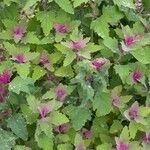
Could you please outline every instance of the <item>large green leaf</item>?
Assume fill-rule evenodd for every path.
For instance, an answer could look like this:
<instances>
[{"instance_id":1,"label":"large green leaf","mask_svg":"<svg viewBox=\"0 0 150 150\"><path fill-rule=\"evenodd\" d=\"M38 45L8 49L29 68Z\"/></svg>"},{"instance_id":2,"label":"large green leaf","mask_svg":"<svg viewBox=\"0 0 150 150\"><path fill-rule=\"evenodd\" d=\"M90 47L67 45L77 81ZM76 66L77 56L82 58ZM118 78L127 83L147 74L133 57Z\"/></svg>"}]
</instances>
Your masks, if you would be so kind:
<instances>
[{"instance_id":1,"label":"large green leaf","mask_svg":"<svg viewBox=\"0 0 150 150\"><path fill-rule=\"evenodd\" d=\"M112 108L111 94L110 93L106 93L98 91L95 96L93 102L93 106L94 110L97 110L100 114L101 116L109 114Z\"/></svg>"},{"instance_id":2,"label":"large green leaf","mask_svg":"<svg viewBox=\"0 0 150 150\"><path fill-rule=\"evenodd\" d=\"M22 91L23 92L28 93L32 92L30 90L30 87L33 87L34 83L34 82L31 78L27 78L24 80L20 77L16 76L10 83L9 86L9 90L18 94Z\"/></svg>"},{"instance_id":3,"label":"large green leaf","mask_svg":"<svg viewBox=\"0 0 150 150\"><path fill-rule=\"evenodd\" d=\"M50 32L50 31L53 27L53 24L55 20L55 14L53 12L41 11L43 12L38 12L36 16L39 21L41 22L41 26L46 37Z\"/></svg>"},{"instance_id":4,"label":"large green leaf","mask_svg":"<svg viewBox=\"0 0 150 150\"><path fill-rule=\"evenodd\" d=\"M33 150L31 148L24 146L20 145L16 145L14 149L15 150Z\"/></svg>"},{"instance_id":5,"label":"large green leaf","mask_svg":"<svg viewBox=\"0 0 150 150\"><path fill-rule=\"evenodd\" d=\"M0 150L10 150L14 147L15 143L16 137L12 132L8 131L6 131L0 128Z\"/></svg>"},{"instance_id":6,"label":"large green leaf","mask_svg":"<svg viewBox=\"0 0 150 150\"><path fill-rule=\"evenodd\" d=\"M122 6L130 8L135 9L134 1L132 0L113 0L115 4L119 6L120 8Z\"/></svg>"},{"instance_id":7,"label":"large green leaf","mask_svg":"<svg viewBox=\"0 0 150 150\"><path fill-rule=\"evenodd\" d=\"M68 0L62 0L64 1L59 0L55 0L56 3L65 11L71 14L74 14L74 10L72 5L70 1Z\"/></svg>"},{"instance_id":8,"label":"large green leaf","mask_svg":"<svg viewBox=\"0 0 150 150\"><path fill-rule=\"evenodd\" d=\"M147 47L133 50L132 52L131 50L131 53L137 60L143 64L150 64L150 48L148 45Z\"/></svg>"},{"instance_id":9,"label":"large green leaf","mask_svg":"<svg viewBox=\"0 0 150 150\"><path fill-rule=\"evenodd\" d=\"M20 113L13 115L7 120L7 127L11 129L14 133L15 134L20 138L24 140L27 140L28 136L28 134L25 120L22 115L23 114L18 114Z\"/></svg>"},{"instance_id":10,"label":"large green leaf","mask_svg":"<svg viewBox=\"0 0 150 150\"><path fill-rule=\"evenodd\" d=\"M112 145L108 143L103 143L105 144L102 144L98 146L97 146L96 150L111 150L112 149Z\"/></svg>"},{"instance_id":11,"label":"large green leaf","mask_svg":"<svg viewBox=\"0 0 150 150\"><path fill-rule=\"evenodd\" d=\"M84 107L83 108L81 107L69 106L65 108L64 111L69 117L71 119L72 125L75 130L79 130L83 127L86 122L86 121L91 119L91 113L88 109Z\"/></svg>"}]
</instances>

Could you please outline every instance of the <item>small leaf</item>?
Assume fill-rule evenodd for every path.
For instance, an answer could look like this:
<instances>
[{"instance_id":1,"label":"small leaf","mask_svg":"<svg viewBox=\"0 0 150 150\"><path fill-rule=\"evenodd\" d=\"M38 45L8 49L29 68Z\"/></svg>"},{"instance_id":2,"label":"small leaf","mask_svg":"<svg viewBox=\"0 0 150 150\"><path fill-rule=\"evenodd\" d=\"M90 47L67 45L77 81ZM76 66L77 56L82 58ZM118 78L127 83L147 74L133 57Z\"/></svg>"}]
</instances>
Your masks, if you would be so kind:
<instances>
[{"instance_id":1,"label":"small leaf","mask_svg":"<svg viewBox=\"0 0 150 150\"><path fill-rule=\"evenodd\" d=\"M33 71L32 78L33 79L36 81L37 80L44 76L46 74L46 70L45 70L41 67L40 66L36 66Z\"/></svg>"},{"instance_id":2,"label":"small leaf","mask_svg":"<svg viewBox=\"0 0 150 150\"><path fill-rule=\"evenodd\" d=\"M111 150L112 149L112 145L108 143L103 143L105 144L102 144L98 146L97 146L96 150Z\"/></svg>"},{"instance_id":3,"label":"small leaf","mask_svg":"<svg viewBox=\"0 0 150 150\"><path fill-rule=\"evenodd\" d=\"M19 74L22 79L26 79L30 71L30 64L16 64L15 66L18 74Z\"/></svg>"},{"instance_id":4,"label":"small leaf","mask_svg":"<svg viewBox=\"0 0 150 150\"><path fill-rule=\"evenodd\" d=\"M121 139L129 141L128 140L130 139L129 135L129 131L127 126L125 126L122 131L120 137Z\"/></svg>"},{"instance_id":5,"label":"small leaf","mask_svg":"<svg viewBox=\"0 0 150 150\"><path fill-rule=\"evenodd\" d=\"M20 145L16 145L14 149L15 150L33 150L31 148L24 146Z\"/></svg>"},{"instance_id":6,"label":"small leaf","mask_svg":"<svg viewBox=\"0 0 150 150\"><path fill-rule=\"evenodd\" d=\"M52 112L50 115L52 125L53 124L57 126L65 123L69 122L69 119L63 114L57 111Z\"/></svg>"},{"instance_id":7,"label":"small leaf","mask_svg":"<svg viewBox=\"0 0 150 150\"><path fill-rule=\"evenodd\" d=\"M78 7L79 6L83 3L87 4L86 3L90 0L73 0L74 4L73 2L74 7Z\"/></svg>"}]
</instances>

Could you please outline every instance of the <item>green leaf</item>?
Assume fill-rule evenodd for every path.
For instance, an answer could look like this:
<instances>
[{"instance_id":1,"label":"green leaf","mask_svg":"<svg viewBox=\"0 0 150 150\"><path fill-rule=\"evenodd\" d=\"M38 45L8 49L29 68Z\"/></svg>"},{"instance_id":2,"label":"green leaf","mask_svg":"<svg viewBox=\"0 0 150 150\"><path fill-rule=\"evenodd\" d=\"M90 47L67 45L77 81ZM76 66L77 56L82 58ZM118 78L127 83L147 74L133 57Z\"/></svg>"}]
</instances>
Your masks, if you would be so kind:
<instances>
[{"instance_id":1,"label":"green leaf","mask_svg":"<svg viewBox=\"0 0 150 150\"><path fill-rule=\"evenodd\" d=\"M129 141L130 137L129 135L129 131L127 126L125 126L122 131L120 137L120 138L124 140Z\"/></svg>"},{"instance_id":2,"label":"green leaf","mask_svg":"<svg viewBox=\"0 0 150 150\"><path fill-rule=\"evenodd\" d=\"M122 6L127 7L133 9L135 9L134 1L132 0L120 0L122 1L118 0L113 0L115 4L119 6L120 8Z\"/></svg>"},{"instance_id":3,"label":"green leaf","mask_svg":"<svg viewBox=\"0 0 150 150\"><path fill-rule=\"evenodd\" d=\"M108 143L103 143L105 144L102 144L98 146L97 146L96 150L111 150L112 149L112 145Z\"/></svg>"},{"instance_id":4,"label":"green leaf","mask_svg":"<svg viewBox=\"0 0 150 150\"><path fill-rule=\"evenodd\" d=\"M66 67L62 67L58 68L55 72L55 75L61 77L73 77L74 75L74 74L73 70L71 66L64 66Z\"/></svg>"},{"instance_id":5,"label":"green leaf","mask_svg":"<svg viewBox=\"0 0 150 150\"><path fill-rule=\"evenodd\" d=\"M129 77L129 73L130 69L128 65L115 65L114 68L116 73L119 74L120 77L123 83L127 82L126 81Z\"/></svg>"},{"instance_id":6,"label":"green leaf","mask_svg":"<svg viewBox=\"0 0 150 150\"><path fill-rule=\"evenodd\" d=\"M57 126L65 123L69 122L69 119L63 114L57 111L52 112L50 115L52 125L53 124Z\"/></svg>"},{"instance_id":7,"label":"green leaf","mask_svg":"<svg viewBox=\"0 0 150 150\"><path fill-rule=\"evenodd\" d=\"M40 124L38 124L35 132L35 139L37 142L39 147L44 150L53 150L53 139L52 130L51 130L52 128L45 122L40 122ZM48 134L48 135L46 134L47 132Z\"/></svg>"},{"instance_id":8,"label":"green leaf","mask_svg":"<svg viewBox=\"0 0 150 150\"><path fill-rule=\"evenodd\" d=\"M37 113L33 113L33 111L28 107L30 106L28 106L24 104L25 105L21 105L21 110L25 119L26 119L27 124L32 124L37 121L37 119L39 115Z\"/></svg>"},{"instance_id":9,"label":"green leaf","mask_svg":"<svg viewBox=\"0 0 150 150\"><path fill-rule=\"evenodd\" d=\"M72 51L68 51L67 55L65 57L63 64L63 66L67 66L71 64L75 59L76 58L76 54Z\"/></svg>"},{"instance_id":10,"label":"green leaf","mask_svg":"<svg viewBox=\"0 0 150 150\"><path fill-rule=\"evenodd\" d=\"M29 63L27 64L15 64L16 69L18 74L19 74L22 79L26 79L28 75L30 72L30 64Z\"/></svg>"},{"instance_id":11,"label":"green leaf","mask_svg":"<svg viewBox=\"0 0 150 150\"><path fill-rule=\"evenodd\" d=\"M149 51L150 47L148 46L143 48L133 50L132 52L131 50L131 53L137 60L143 64L150 64L150 49Z\"/></svg>"},{"instance_id":12,"label":"green leaf","mask_svg":"<svg viewBox=\"0 0 150 150\"><path fill-rule=\"evenodd\" d=\"M118 23L120 19L124 17L123 13L119 11L119 9L115 6L110 6L108 5L107 7L103 7L103 14L107 16L108 18L108 20L107 21L113 25L113 24L117 24Z\"/></svg>"},{"instance_id":13,"label":"green leaf","mask_svg":"<svg viewBox=\"0 0 150 150\"><path fill-rule=\"evenodd\" d=\"M24 146L20 145L16 145L14 149L15 150L33 150L31 148Z\"/></svg>"},{"instance_id":14,"label":"green leaf","mask_svg":"<svg viewBox=\"0 0 150 150\"><path fill-rule=\"evenodd\" d=\"M106 93L98 91L95 96L93 102L93 109L98 111L99 112L101 116L109 114L112 108L111 94L110 93Z\"/></svg>"},{"instance_id":15,"label":"green leaf","mask_svg":"<svg viewBox=\"0 0 150 150\"><path fill-rule=\"evenodd\" d=\"M110 128L110 133L112 134L117 133L117 132L122 130L123 127L120 121L116 120L115 119L111 127Z\"/></svg>"},{"instance_id":16,"label":"green leaf","mask_svg":"<svg viewBox=\"0 0 150 150\"><path fill-rule=\"evenodd\" d=\"M18 137L26 141L28 137L28 131L27 131L25 119L23 118L21 114L16 114L12 116L7 120L7 127L11 129Z\"/></svg>"},{"instance_id":17,"label":"green leaf","mask_svg":"<svg viewBox=\"0 0 150 150\"><path fill-rule=\"evenodd\" d=\"M105 38L105 40L108 36L109 38L109 26L107 22L108 21L108 17L103 15L102 16L93 21L92 21L91 25L91 29L93 29L97 34L103 38Z\"/></svg>"},{"instance_id":18,"label":"green leaf","mask_svg":"<svg viewBox=\"0 0 150 150\"><path fill-rule=\"evenodd\" d=\"M14 147L15 143L16 137L12 132L8 131L6 131L0 128L0 150L10 150Z\"/></svg>"},{"instance_id":19,"label":"green leaf","mask_svg":"<svg viewBox=\"0 0 150 150\"><path fill-rule=\"evenodd\" d=\"M17 94L19 94L21 91L29 94L30 92L30 87L32 86L33 88L34 82L31 78L27 78L24 80L21 78L17 76L10 82L9 86L9 90Z\"/></svg>"},{"instance_id":20,"label":"green leaf","mask_svg":"<svg viewBox=\"0 0 150 150\"><path fill-rule=\"evenodd\" d=\"M87 4L86 3L90 0L73 0L74 4L73 2L74 7L78 7L79 6L83 3Z\"/></svg>"},{"instance_id":21,"label":"green leaf","mask_svg":"<svg viewBox=\"0 0 150 150\"><path fill-rule=\"evenodd\" d=\"M115 38L107 37L109 38L104 39L104 41L103 42L105 46L112 50L112 52L116 52L115 53L119 52L118 45L118 40Z\"/></svg>"},{"instance_id":22,"label":"green leaf","mask_svg":"<svg viewBox=\"0 0 150 150\"><path fill-rule=\"evenodd\" d=\"M129 127L130 138L134 139L138 130L138 127L136 123L134 122L130 122Z\"/></svg>"},{"instance_id":23,"label":"green leaf","mask_svg":"<svg viewBox=\"0 0 150 150\"><path fill-rule=\"evenodd\" d=\"M46 74L46 70L45 70L41 67L40 66L36 66L33 70L32 79L36 81L37 80L44 76Z\"/></svg>"},{"instance_id":24,"label":"green leaf","mask_svg":"<svg viewBox=\"0 0 150 150\"><path fill-rule=\"evenodd\" d=\"M73 128L76 130L80 130L84 125L86 122L86 121L91 119L91 112L87 109L85 107L83 108L81 107L69 106L67 107L63 110L65 114L66 113L68 115L71 120ZM77 119L78 117L78 121Z\"/></svg>"},{"instance_id":25,"label":"green leaf","mask_svg":"<svg viewBox=\"0 0 150 150\"><path fill-rule=\"evenodd\" d=\"M74 14L74 10L72 5L70 1L68 0L62 0L64 1L59 0L55 0L56 3L65 11L71 14Z\"/></svg>"},{"instance_id":26,"label":"green leaf","mask_svg":"<svg viewBox=\"0 0 150 150\"><path fill-rule=\"evenodd\" d=\"M55 14L53 12L41 11L43 12L38 12L36 16L38 21L39 20L41 22L41 26L45 35L45 36L49 35L50 31L53 27L53 24L55 20Z\"/></svg>"},{"instance_id":27,"label":"green leaf","mask_svg":"<svg viewBox=\"0 0 150 150\"><path fill-rule=\"evenodd\" d=\"M28 9L34 5L39 1L41 0L28 0L25 5L23 9L25 10Z\"/></svg>"},{"instance_id":28,"label":"green leaf","mask_svg":"<svg viewBox=\"0 0 150 150\"><path fill-rule=\"evenodd\" d=\"M72 150L73 148L73 146L71 144L67 143L63 144L59 144L57 147L58 150Z\"/></svg>"}]
</instances>

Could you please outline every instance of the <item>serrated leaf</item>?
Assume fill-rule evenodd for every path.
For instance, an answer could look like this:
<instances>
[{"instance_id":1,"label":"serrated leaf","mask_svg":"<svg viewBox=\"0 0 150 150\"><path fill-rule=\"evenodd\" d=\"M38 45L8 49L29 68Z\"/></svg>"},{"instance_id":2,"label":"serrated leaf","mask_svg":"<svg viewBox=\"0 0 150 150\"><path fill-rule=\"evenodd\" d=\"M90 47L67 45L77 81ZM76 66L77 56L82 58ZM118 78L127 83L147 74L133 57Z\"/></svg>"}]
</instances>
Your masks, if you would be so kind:
<instances>
[{"instance_id":1,"label":"serrated leaf","mask_svg":"<svg viewBox=\"0 0 150 150\"><path fill-rule=\"evenodd\" d=\"M116 120L115 119L111 127L110 128L110 133L112 134L117 133L117 132L122 130L123 127L120 121Z\"/></svg>"},{"instance_id":2,"label":"serrated leaf","mask_svg":"<svg viewBox=\"0 0 150 150\"><path fill-rule=\"evenodd\" d=\"M129 141L130 137L129 135L129 131L127 126L125 126L122 131L120 135L120 137L121 139Z\"/></svg>"},{"instance_id":3,"label":"serrated leaf","mask_svg":"<svg viewBox=\"0 0 150 150\"><path fill-rule=\"evenodd\" d=\"M108 17L103 15L103 16L100 17L93 21L92 21L91 25L91 29L92 29L100 36L102 36L100 37L107 39L105 38L109 37L109 26L107 22L108 22Z\"/></svg>"},{"instance_id":4,"label":"serrated leaf","mask_svg":"<svg viewBox=\"0 0 150 150\"><path fill-rule=\"evenodd\" d=\"M73 70L71 66L64 66L66 67L62 67L58 68L55 72L55 75L61 77L73 77L74 75L74 74Z\"/></svg>"},{"instance_id":5,"label":"serrated leaf","mask_svg":"<svg viewBox=\"0 0 150 150\"><path fill-rule=\"evenodd\" d=\"M100 92L98 91L95 96L93 102L93 109L98 111L99 112L101 116L108 114L109 114L112 108L111 94L109 93Z\"/></svg>"},{"instance_id":6,"label":"serrated leaf","mask_svg":"<svg viewBox=\"0 0 150 150\"><path fill-rule=\"evenodd\" d=\"M64 113L66 113L69 117L71 119L72 125L75 130L79 130L83 127L86 122L86 121L91 119L91 112L87 109L85 107L83 108L81 107L69 106L64 109ZM78 120L75 119L78 118Z\"/></svg>"},{"instance_id":7,"label":"serrated leaf","mask_svg":"<svg viewBox=\"0 0 150 150\"><path fill-rule=\"evenodd\" d=\"M96 150L111 150L112 149L112 145L109 143L105 143L103 144L102 144L98 146L97 146Z\"/></svg>"},{"instance_id":8,"label":"serrated leaf","mask_svg":"<svg viewBox=\"0 0 150 150\"><path fill-rule=\"evenodd\" d=\"M24 104L25 105L21 105L21 110L25 119L26 119L27 124L31 124L35 122L36 122L37 119L39 115L37 113L33 113L33 111L28 107L30 106L28 106Z\"/></svg>"},{"instance_id":9,"label":"serrated leaf","mask_svg":"<svg viewBox=\"0 0 150 150\"><path fill-rule=\"evenodd\" d=\"M135 9L134 1L132 0L120 0L122 1L118 0L113 0L115 4L119 6L120 8L122 6L127 7L133 9Z\"/></svg>"},{"instance_id":10,"label":"serrated leaf","mask_svg":"<svg viewBox=\"0 0 150 150\"><path fill-rule=\"evenodd\" d=\"M50 115L52 125L53 124L57 126L65 123L69 122L69 119L63 114L57 111L52 112Z\"/></svg>"},{"instance_id":11,"label":"serrated leaf","mask_svg":"<svg viewBox=\"0 0 150 150\"><path fill-rule=\"evenodd\" d=\"M134 139L138 130L138 127L136 123L134 122L130 122L129 126L130 138Z\"/></svg>"},{"instance_id":12,"label":"serrated leaf","mask_svg":"<svg viewBox=\"0 0 150 150\"><path fill-rule=\"evenodd\" d=\"M33 70L32 79L36 81L37 80L44 76L46 74L46 70L45 70L41 67L40 66L36 66Z\"/></svg>"},{"instance_id":13,"label":"serrated leaf","mask_svg":"<svg viewBox=\"0 0 150 150\"><path fill-rule=\"evenodd\" d=\"M68 51L67 55L65 57L63 64L63 66L67 66L71 64L73 61L74 59L75 61L76 55L73 51Z\"/></svg>"},{"instance_id":14,"label":"serrated leaf","mask_svg":"<svg viewBox=\"0 0 150 150\"><path fill-rule=\"evenodd\" d=\"M150 64L150 50L148 49L150 49L148 46L143 48L133 50L132 52L131 50L131 53L137 60L143 64Z\"/></svg>"},{"instance_id":15,"label":"serrated leaf","mask_svg":"<svg viewBox=\"0 0 150 150\"><path fill-rule=\"evenodd\" d=\"M104 40L103 42L105 46L112 50L112 52L116 52L115 53L119 52L118 46L118 42L116 38L113 38L109 37L105 39Z\"/></svg>"},{"instance_id":16,"label":"serrated leaf","mask_svg":"<svg viewBox=\"0 0 150 150\"><path fill-rule=\"evenodd\" d=\"M58 150L72 150L73 148L73 146L71 144L67 143L63 144L59 144L57 147Z\"/></svg>"},{"instance_id":17,"label":"serrated leaf","mask_svg":"<svg viewBox=\"0 0 150 150\"><path fill-rule=\"evenodd\" d=\"M86 3L90 0L73 0L74 4L73 2L74 7L78 7L79 6L83 3L87 4Z\"/></svg>"},{"instance_id":18,"label":"serrated leaf","mask_svg":"<svg viewBox=\"0 0 150 150\"><path fill-rule=\"evenodd\" d=\"M26 79L28 75L30 72L30 64L16 64L15 66L18 74L19 74L22 79Z\"/></svg>"},{"instance_id":19,"label":"serrated leaf","mask_svg":"<svg viewBox=\"0 0 150 150\"><path fill-rule=\"evenodd\" d=\"M10 82L9 86L9 90L17 94L19 94L21 91L26 93L30 93L30 86L32 86L33 88L34 82L31 78L27 78L24 80L21 78L17 76Z\"/></svg>"},{"instance_id":20,"label":"serrated leaf","mask_svg":"<svg viewBox=\"0 0 150 150\"><path fill-rule=\"evenodd\" d=\"M16 137L12 132L3 130L4 129L0 128L0 150L10 150L14 147L15 143Z\"/></svg>"},{"instance_id":21,"label":"serrated leaf","mask_svg":"<svg viewBox=\"0 0 150 150\"><path fill-rule=\"evenodd\" d=\"M7 120L7 127L11 129L13 132L15 134L20 138L26 141L28 137L28 131L27 131L25 119L23 118L21 114L16 114L12 116Z\"/></svg>"},{"instance_id":22,"label":"serrated leaf","mask_svg":"<svg viewBox=\"0 0 150 150\"><path fill-rule=\"evenodd\" d=\"M39 0L28 0L25 5L23 9L25 10L30 8L32 6L36 4Z\"/></svg>"},{"instance_id":23,"label":"serrated leaf","mask_svg":"<svg viewBox=\"0 0 150 150\"><path fill-rule=\"evenodd\" d=\"M120 77L123 83L125 83L128 77L129 77L129 73L130 69L128 65L115 65L114 68L116 73L119 74Z\"/></svg>"},{"instance_id":24,"label":"serrated leaf","mask_svg":"<svg viewBox=\"0 0 150 150\"><path fill-rule=\"evenodd\" d=\"M59 1L61 0L55 0L56 3L65 11L71 14L74 14L74 10L72 5L70 1L68 0Z\"/></svg>"},{"instance_id":25,"label":"serrated leaf","mask_svg":"<svg viewBox=\"0 0 150 150\"><path fill-rule=\"evenodd\" d=\"M41 23L41 26L46 37L50 32L50 31L53 27L53 25L55 18L55 14L53 12L49 12L43 11L42 12L38 12L36 16L37 17L37 21L38 19Z\"/></svg>"},{"instance_id":26,"label":"serrated leaf","mask_svg":"<svg viewBox=\"0 0 150 150\"><path fill-rule=\"evenodd\" d=\"M24 146L20 145L16 145L14 149L15 150L33 150L31 148Z\"/></svg>"}]
</instances>

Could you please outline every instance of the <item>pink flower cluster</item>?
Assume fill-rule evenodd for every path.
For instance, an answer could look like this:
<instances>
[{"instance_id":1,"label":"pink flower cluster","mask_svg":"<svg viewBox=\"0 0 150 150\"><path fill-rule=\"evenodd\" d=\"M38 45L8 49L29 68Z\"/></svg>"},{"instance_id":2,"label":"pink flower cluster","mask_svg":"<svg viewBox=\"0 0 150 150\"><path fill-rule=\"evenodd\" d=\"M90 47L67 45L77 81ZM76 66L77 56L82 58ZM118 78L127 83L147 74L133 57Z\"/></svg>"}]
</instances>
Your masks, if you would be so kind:
<instances>
[{"instance_id":1,"label":"pink flower cluster","mask_svg":"<svg viewBox=\"0 0 150 150\"><path fill-rule=\"evenodd\" d=\"M39 111L40 117L41 119L45 119L50 112L52 111L52 108L49 108L51 107L45 104L41 104L38 108L38 113Z\"/></svg>"},{"instance_id":2,"label":"pink flower cluster","mask_svg":"<svg viewBox=\"0 0 150 150\"><path fill-rule=\"evenodd\" d=\"M117 150L129 150L129 144L123 140L118 138L116 138L116 146Z\"/></svg>"},{"instance_id":3,"label":"pink flower cluster","mask_svg":"<svg viewBox=\"0 0 150 150\"><path fill-rule=\"evenodd\" d=\"M106 64L107 60L104 58L97 58L91 62L93 67L95 68L93 69L99 70Z\"/></svg>"},{"instance_id":4,"label":"pink flower cluster","mask_svg":"<svg viewBox=\"0 0 150 150\"><path fill-rule=\"evenodd\" d=\"M60 133L66 133L69 129L70 128L68 124L62 124L58 126L57 126L54 128L55 132Z\"/></svg>"},{"instance_id":5,"label":"pink flower cluster","mask_svg":"<svg viewBox=\"0 0 150 150\"><path fill-rule=\"evenodd\" d=\"M19 63L26 63L27 61L27 60L24 54L23 53L19 53L15 55L13 59L14 60Z\"/></svg>"},{"instance_id":6,"label":"pink flower cluster","mask_svg":"<svg viewBox=\"0 0 150 150\"><path fill-rule=\"evenodd\" d=\"M14 39L18 39L18 40L22 39L23 36L26 31L25 28L21 26L16 26L18 27L15 27L13 31L13 35Z\"/></svg>"},{"instance_id":7,"label":"pink flower cluster","mask_svg":"<svg viewBox=\"0 0 150 150\"><path fill-rule=\"evenodd\" d=\"M5 89L5 88L0 86L0 103L4 101L4 98L8 95L8 91L6 90Z\"/></svg>"},{"instance_id":8,"label":"pink flower cluster","mask_svg":"<svg viewBox=\"0 0 150 150\"><path fill-rule=\"evenodd\" d=\"M83 128L81 132L82 137L86 139L91 139L93 135L92 131L91 131L87 129Z\"/></svg>"},{"instance_id":9,"label":"pink flower cluster","mask_svg":"<svg viewBox=\"0 0 150 150\"><path fill-rule=\"evenodd\" d=\"M142 77L142 72L140 70L136 70L132 72L131 76L133 81L135 82L140 81L140 80Z\"/></svg>"},{"instance_id":10,"label":"pink flower cluster","mask_svg":"<svg viewBox=\"0 0 150 150\"><path fill-rule=\"evenodd\" d=\"M55 23L54 26L55 31L59 33L68 33L69 31L69 27L65 24Z\"/></svg>"},{"instance_id":11,"label":"pink flower cluster","mask_svg":"<svg viewBox=\"0 0 150 150\"><path fill-rule=\"evenodd\" d=\"M12 75L10 71L8 70L4 70L2 74L0 74L0 82L1 84L5 84L9 83Z\"/></svg>"},{"instance_id":12,"label":"pink flower cluster","mask_svg":"<svg viewBox=\"0 0 150 150\"><path fill-rule=\"evenodd\" d=\"M61 85L60 85L56 88L55 92L56 96L57 97L59 101L64 102L65 99L67 95L65 90L63 86Z\"/></svg>"}]
</instances>

